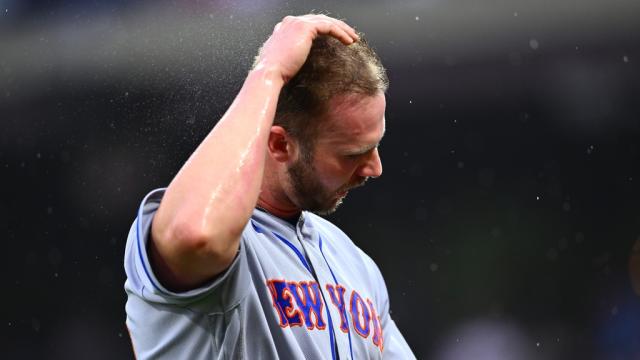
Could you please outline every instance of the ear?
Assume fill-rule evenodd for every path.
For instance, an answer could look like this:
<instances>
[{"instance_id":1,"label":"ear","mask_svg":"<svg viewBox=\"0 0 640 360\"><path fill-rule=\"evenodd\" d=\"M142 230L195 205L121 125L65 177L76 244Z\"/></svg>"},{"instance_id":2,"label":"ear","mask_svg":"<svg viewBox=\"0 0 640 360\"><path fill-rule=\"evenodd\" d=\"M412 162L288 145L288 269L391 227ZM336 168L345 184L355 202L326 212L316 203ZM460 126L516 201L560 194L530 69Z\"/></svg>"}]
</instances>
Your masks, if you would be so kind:
<instances>
[{"instance_id":1,"label":"ear","mask_svg":"<svg viewBox=\"0 0 640 360\"><path fill-rule=\"evenodd\" d=\"M267 145L270 156L275 160L279 162L287 162L295 158L296 148L296 143L282 126L275 125L271 127Z\"/></svg>"}]
</instances>

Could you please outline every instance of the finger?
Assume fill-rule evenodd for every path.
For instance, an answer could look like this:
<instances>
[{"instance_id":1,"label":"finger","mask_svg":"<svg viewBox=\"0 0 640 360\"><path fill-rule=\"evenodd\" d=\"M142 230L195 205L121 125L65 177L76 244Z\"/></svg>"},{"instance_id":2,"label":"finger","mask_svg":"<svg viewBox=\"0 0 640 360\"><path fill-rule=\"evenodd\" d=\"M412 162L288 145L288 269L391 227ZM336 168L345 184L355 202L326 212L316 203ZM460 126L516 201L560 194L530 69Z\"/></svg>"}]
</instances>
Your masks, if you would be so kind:
<instances>
[{"instance_id":1,"label":"finger","mask_svg":"<svg viewBox=\"0 0 640 360\"><path fill-rule=\"evenodd\" d=\"M357 40L351 36L348 32L334 22L320 22L317 26L318 33L327 34L336 38L346 45L350 45Z\"/></svg>"},{"instance_id":2,"label":"finger","mask_svg":"<svg viewBox=\"0 0 640 360\"><path fill-rule=\"evenodd\" d=\"M360 38L356 30L352 27L343 21L335 18L335 22L344 30L356 41Z\"/></svg>"},{"instance_id":3,"label":"finger","mask_svg":"<svg viewBox=\"0 0 640 360\"><path fill-rule=\"evenodd\" d=\"M359 40L359 36L357 33L357 31L343 21L338 19L333 18L323 14L309 14L301 17L306 20L312 22L328 22L334 24L342 29L350 37L352 42Z\"/></svg>"}]
</instances>

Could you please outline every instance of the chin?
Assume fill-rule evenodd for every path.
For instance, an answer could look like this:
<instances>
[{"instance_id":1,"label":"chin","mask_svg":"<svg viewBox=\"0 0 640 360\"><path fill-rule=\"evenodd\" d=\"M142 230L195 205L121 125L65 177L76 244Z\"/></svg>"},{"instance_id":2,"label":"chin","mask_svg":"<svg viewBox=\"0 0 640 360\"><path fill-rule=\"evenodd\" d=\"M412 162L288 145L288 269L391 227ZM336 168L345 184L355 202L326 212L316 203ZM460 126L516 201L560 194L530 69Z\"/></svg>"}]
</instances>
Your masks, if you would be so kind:
<instances>
[{"instance_id":1,"label":"chin","mask_svg":"<svg viewBox=\"0 0 640 360\"><path fill-rule=\"evenodd\" d=\"M319 207L310 211L316 214L325 216L334 213L343 202L344 197L340 197L336 199L335 199L329 204L325 206Z\"/></svg>"}]
</instances>

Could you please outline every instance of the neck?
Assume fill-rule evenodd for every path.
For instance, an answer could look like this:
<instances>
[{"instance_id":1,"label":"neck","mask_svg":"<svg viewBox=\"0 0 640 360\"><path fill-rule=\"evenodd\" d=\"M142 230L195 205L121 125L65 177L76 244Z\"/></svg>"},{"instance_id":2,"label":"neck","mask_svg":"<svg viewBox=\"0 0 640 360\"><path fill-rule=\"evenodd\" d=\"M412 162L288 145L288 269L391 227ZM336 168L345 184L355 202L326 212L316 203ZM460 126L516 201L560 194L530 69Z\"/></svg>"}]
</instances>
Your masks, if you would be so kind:
<instances>
[{"instance_id":1,"label":"neck","mask_svg":"<svg viewBox=\"0 0 640 360\"><path fill-rule=\"evenodd\" d=\"M276 205L275 202L263 193L262 192L258 199L257 206L278 217L283 219L287 219L298 216L301 212L301 209L292 204L286 205L280 204Z\"/></svg>"},{"instance_id":2,"label":"neck","mask_svg":"<svg viewBox=\"0 0 640 360\"><path fill-rule=\"evenodd\" d=\"M289 197L286 194L282 186L283 179L280 178L276 164L268 157L265 165L265 169L261 186L261 190L257 202L257 206L278 217L284 219L289 219L297 216L301 213L301 209L293 203Z\"/></svg>"}]
</instances>

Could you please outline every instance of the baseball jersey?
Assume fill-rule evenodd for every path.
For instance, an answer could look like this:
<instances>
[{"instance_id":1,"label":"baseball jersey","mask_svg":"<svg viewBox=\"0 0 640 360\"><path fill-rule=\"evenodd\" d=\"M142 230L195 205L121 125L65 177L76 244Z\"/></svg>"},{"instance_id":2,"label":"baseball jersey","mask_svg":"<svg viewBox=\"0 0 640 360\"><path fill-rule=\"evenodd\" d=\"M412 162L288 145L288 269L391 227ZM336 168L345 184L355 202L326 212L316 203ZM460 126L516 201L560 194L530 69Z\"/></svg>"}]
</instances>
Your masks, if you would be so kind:
<instances>
[{"instance_id":1,"label":"baseball jersey","mask_svg":"<svg viewBox=\"0 0 640 360\"><path fill-rule=\"evenodd\" d=\"M414 359L414 355L389 314L389 298L383 278L376 264L339 229L325 219L305 211L295 225L256 208L242 232L239 249L235 259L226 271L202 287L184 292L173 292L162 286L151 266L146 245L150 237L152 220L164 193L164 188L150 192L144 199L129 233L125 251L126 291L128 298L126 305L126 322L137 359Z\"/></svg>"}]
</instances>

